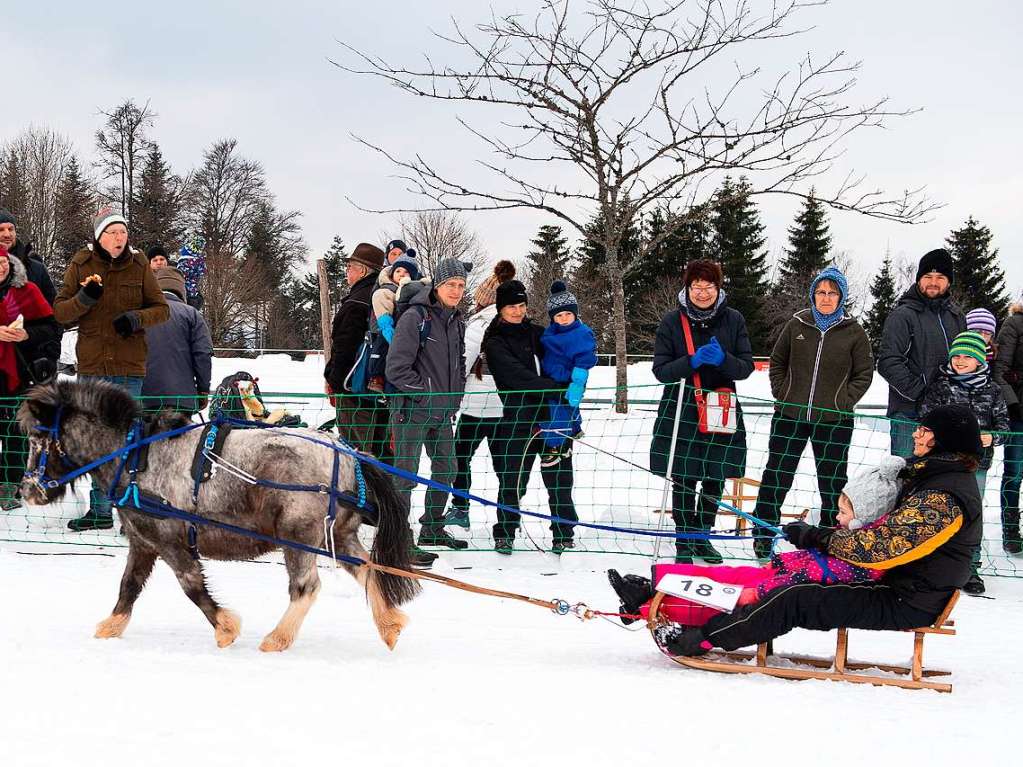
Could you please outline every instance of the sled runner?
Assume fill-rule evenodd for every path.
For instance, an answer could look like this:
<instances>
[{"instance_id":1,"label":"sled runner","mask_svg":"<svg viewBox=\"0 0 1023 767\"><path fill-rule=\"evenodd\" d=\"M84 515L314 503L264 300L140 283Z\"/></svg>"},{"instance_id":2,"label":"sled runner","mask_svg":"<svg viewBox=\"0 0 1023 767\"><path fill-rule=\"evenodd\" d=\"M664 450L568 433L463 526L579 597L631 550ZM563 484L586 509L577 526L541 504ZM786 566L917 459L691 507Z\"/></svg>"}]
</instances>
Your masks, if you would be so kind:
<instances>
[{"instance_id":1,"label":"sled runner","mask_svg":"<svg viewBox=\"0 0 1023 767\"><path fill-rule=\"evenodd\" d=\"M909 666L903 666L848 660L849 629L838 628L835 654L832 659L785 654L775 654L770 643L761 643L755 652L741 651L730 652L716 651L697 657L676 656L658 643L659 648L674 661L686 667L723 673L760 674L794 680L819 679L914 689L930 689L942 692L952 692L951 683L932 681L934 677L950 676L949 671L927 669L923 668L923 648L925 636L929 634L955 635L954 621L949 618L959 596L958 591L953 594L945 608L932 625L905 631L914 635L911 662ZM661 604L667 595L658 591L650 604L648 626L652 631L665 620L659 613ZM869 669L874 669L894 676L859 673ZM785 665L776 665L779 660Z\"/></svg>"}]
</instances>

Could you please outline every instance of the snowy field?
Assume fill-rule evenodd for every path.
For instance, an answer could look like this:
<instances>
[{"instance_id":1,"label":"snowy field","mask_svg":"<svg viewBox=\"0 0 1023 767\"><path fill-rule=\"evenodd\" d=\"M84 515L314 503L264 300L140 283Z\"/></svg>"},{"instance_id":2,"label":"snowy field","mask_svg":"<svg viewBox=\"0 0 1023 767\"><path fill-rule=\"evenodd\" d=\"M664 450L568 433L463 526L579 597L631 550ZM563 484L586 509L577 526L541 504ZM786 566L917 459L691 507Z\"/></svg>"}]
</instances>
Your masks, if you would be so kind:
<instances>
[{"instance_id":1,"label":"snowy field","mask_svg":"<svg viewBox=\"0 0 1023 767\"><path fill-rule=\"evenodd\" d=\"M519 603L457 592L432 583L407 610L412 619L393 654L380 642L357 584L344 573L322 568L324 587L294 647L280 655L262 654L257 647L287 607L286 576L276 558L250 563L206 563L212 591L243 618L242 634L231 648L217 649L210 627L160 563L122 640L96 640L91 633L113 606L123 565L124 545L116 530L74 535L64 525L85 508L82 494L65 503L0 516L0 613L8 617L0 636L0 687L6 704L0 722L0 765L244 765L357 762L369 765L510 765L737 764L762 760L835 765L922 759L941 765L980 759L1000 763L1019 753L1017 701L1023 676L1006 649L1023 631L1023 579L987 578L989 599L963 598L955 615L959 636L928 638L926 664L954 670L954 694L713 674L680 668L659 654L646 630L629 631L607 620L580 621ZM580 551L562 557L526 550L506 559L489 552L444 552L434 571L475 583L547 599L558 597L607 611L617 608L603 572L609 567L644 573L653 544L635 537L579 530ZM633 527L655 527L662 482L619 459L645 464L654 407L638 404L626 417L595 403L584 412L587 442L619 458L580 445L576 450L576 500L582 519ZM269 356L255 360L217 359L213 381L243 368L258 376L263 392L319 392L321 361ZM910 635L855 632L851 640L851 657L905 663L911 651ZM1023 564L999 552L996 465L986 495L986 571L1011 572ZM888 445L885 421L860 418L851 463L867 463ZM759 476L765 457L769 413L747 406L751 476ZM830 653L834 635L796 631L776 644L781 651ZM267 398L317 425L328 417L324 400L291 395ZM809 455L785 510L817 505ZM631 370L632 398L656 400L661 392L645 364ZM484 448L475 458L473 492L495 498L496 486ZM472 541L486 547L493 511L473 505ZM539 520L526 523L523 549L549 546L547 526ZM597 368L587 397L610 399L613 369ZM545 496L536 471L522 507L547 512ZM769 398L766 372L739 384L744 397ZM865 401L883 405L887 390L878 378ZM747 542L721 545L731 557L749 557Z\"/></svg>"}]
</instances>

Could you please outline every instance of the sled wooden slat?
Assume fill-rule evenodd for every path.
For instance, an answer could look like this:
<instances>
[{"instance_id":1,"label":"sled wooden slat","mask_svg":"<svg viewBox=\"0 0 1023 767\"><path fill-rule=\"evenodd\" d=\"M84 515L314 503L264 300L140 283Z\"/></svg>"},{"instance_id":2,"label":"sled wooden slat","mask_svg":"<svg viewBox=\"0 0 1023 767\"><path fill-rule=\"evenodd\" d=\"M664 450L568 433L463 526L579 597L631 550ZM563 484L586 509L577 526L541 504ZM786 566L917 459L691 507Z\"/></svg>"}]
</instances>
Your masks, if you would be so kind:
<instances>
[{"instance_id":1,"label":"sled wooden slat","mask_svg":"<svg viewBox=\"0 0 1023 767\"><path fill-rule=\"evenodd\" d=\"M949 676L949 671L923 668L923 651L924 639L927 634L955 635L954 623L949 617L959 597L959 592L955 592L933 625L905 631L913 634L913 653L909 666L848 660L849 633L847 628L838 628L834 658L830 658L772 653L767 643L760 644L755 652L743 651L716 651L703 656L691 657L668 655L677 663L686 667L715 672L739 674L759 674L792 680L821 679L879 686L892 686L909 689L930 689L942 692L952 692L952 684L930 680L934 677ZM664 621L657 615L665 594L657 592L650 605L648 625L652 631ZM861 673L854 673L871 669L898 676L883 676ZM771 659L793 665L771 665Z\"/></svg>"}]
</instances>

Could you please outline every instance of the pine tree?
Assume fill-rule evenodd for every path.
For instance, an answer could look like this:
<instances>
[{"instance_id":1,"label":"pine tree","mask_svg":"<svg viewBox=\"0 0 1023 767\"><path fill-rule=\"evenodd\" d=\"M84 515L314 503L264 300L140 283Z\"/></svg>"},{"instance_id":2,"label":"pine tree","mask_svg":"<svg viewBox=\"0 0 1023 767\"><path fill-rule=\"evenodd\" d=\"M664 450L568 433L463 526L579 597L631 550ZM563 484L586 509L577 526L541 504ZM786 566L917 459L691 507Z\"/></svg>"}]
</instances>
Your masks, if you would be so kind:
<instances>
[{"instance_id":1,"label":"pine tree","mask_svg":"<svg viewBox=\"0 0 1023 767\"><path fill-rule=\"evenodd\" d=\"M62 274L72 256L79 250L87 245L93 238L92 218L97 207L90 181L82 172L76 158L72 156L56 193L55 205L56 219L54 252L42 254L48 268L54 276Z\"/></svg>"},{"instance_id":2,"label":"pine tree","mask_svg":"<svg viewBox=\"0 0 1023 767\"><path fill-rule=\"evenodd\" d=\"M898 301L895 270L890 252L886 253L881 269L872 281L869 289L872 300L872 305L866 316L864 323L864 328L871 342L874 358L878 357L881 339L886 319Z\"/></svg>"},{"instance_id":3,"label":"pine tree","mask_svg":"<svg viewBox=\"0 0 1023 767\"><path fill-rule=\"evenodd\" d=\"M812 189L794 223L788 230L789 244L779 264L778 274L774 289L775 301L782 315L788 316L809 304L808 292L813 278L833 261L831 254L831 239L824 206L813 197Z\"/></svg>"},{"instance_id":4,"label":"pine tree","mask_svg":"<svg viewBox=\"0 0 1023 767\"><path fill-rule=\"evenodd\" d=\"M711 201L711 218L712 236L709 254L720 262L724 273L724 286L728 294L728 305L742 313L745 318L754 353L762 355L769 352L769 329L764 305L771 293L767 273L764 226L760 221L758 210L749 197L750 185L744 176L735 182L727 176Z\"/></svg>"},{"instance_id":5,"label":"pine tree","mask_svg":"<svg viewBox=\"0 0 1023 767\"><path fill-rule=\"evenodd\" d=\"M30 241L33 234L30 230L30 223L22 218L27 207L29 191L26 186L24 178L24 169L19 165L18 158L15 152L9 151L0 155L0 207L7 209L16 217L20 219L17 227L19 239Z\"/></svg>"},{"instance_id":6,"label":"pine tree","mask_svg":"<svg viewBox=\"0 0 1023 767\"><path fill-rule=\"evenodd\" d=\"M181 185L181 179L173 175L163 158L159 146L152 142L135 191L132 237L137 246L143 249L159 244L167 248L168 252L179 248L185 231L179 220Z\"/></svg>"},{"instance_id":7,"label":"pine tree","mask_svg":"<svg viewBox=\"0 0 1023 767\"><path fill-rule=\"evenodd\" d=\"M971 215L962 229L953 231L946 241L954 261L954 276L953 293L960 306L967 311L976 308L987 308L998 318L1004 317L1008 309L1009 301L1005 286L1005 275L999 264L998 249L991 250L992 234L988 227L980 225Z\"/></svg>"},{"instance_id":8,"label":"pine tree","mask_svg":"<svg viewBox=\"0 0 1023 767\"><path fill-rule=\"evenodd\" d=\"M571 257L567 240L564 236L561 227L554 225L541 225L535 238L531 240L533 248L526 256L525 281L530 306L534 308L534 313L538 316L548 297L551 284L554 280L567 280Z\"/></svg>"}]
</instances>

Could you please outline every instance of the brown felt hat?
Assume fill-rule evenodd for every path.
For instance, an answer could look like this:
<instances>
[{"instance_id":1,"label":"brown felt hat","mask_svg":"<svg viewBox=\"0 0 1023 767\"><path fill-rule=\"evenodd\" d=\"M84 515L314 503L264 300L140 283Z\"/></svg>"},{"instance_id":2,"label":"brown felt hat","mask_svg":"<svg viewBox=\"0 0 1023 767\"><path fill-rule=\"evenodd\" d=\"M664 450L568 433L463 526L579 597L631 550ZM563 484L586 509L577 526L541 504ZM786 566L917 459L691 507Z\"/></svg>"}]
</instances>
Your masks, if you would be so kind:
<instances>
[{"instance_id":1,"label":"brown felt hat","mask_svg":"<svg viewBox=\"0 0 1023 767\"><path fill-rule=\"evenodd\" d=\"M376 272L380 271L383 267L386 256L384 252L377 246L367 243L361 243L356 246L348 260L364 265L372 271Z\"/></svg>"}]
</instances>

